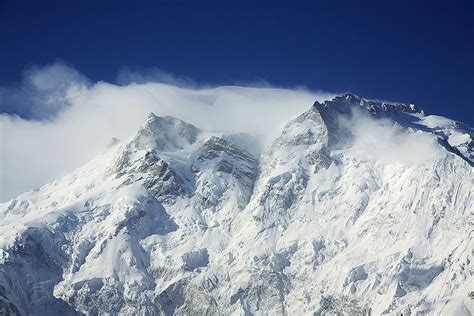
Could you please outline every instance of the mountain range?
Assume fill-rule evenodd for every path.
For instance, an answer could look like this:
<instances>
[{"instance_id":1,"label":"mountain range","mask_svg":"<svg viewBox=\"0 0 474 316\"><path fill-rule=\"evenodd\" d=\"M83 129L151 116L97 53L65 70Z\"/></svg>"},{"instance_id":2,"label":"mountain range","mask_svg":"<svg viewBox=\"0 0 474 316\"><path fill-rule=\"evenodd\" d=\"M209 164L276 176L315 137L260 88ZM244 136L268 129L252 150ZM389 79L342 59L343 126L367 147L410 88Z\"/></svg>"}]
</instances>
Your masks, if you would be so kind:
<instances>
[{"instance_id":1,"label":"mountain range","mask_svg":"<svg viewBox=\"0 0 474 316\"><path fill-rule=\"evenodd\" d=\"M270 141L262 146L255 135L235 134L207 131L174 117L158 117L151 113L134 137L127 141L114 140L102 154L63 178L0 204L0 314L15 315L137 314L142 315L237 314L392 315L471 315L474 311L474 128L440 116L428 115L415 105L366 100L349 93L320 103L316 102L302 114L288 121Z\"/></svg>"}]
</instances>

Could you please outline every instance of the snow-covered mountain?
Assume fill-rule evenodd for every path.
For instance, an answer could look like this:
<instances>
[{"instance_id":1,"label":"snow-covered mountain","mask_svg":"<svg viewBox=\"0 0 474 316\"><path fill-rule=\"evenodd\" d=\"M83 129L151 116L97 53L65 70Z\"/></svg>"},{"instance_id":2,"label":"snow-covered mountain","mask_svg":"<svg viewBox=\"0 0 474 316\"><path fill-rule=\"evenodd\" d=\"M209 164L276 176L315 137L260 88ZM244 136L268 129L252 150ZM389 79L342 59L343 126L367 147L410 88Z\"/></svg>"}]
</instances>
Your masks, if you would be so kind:
<instances>
[{"instance_id":1,"label":"snow-covered mountain","mask_svg":"<svg viewBox=\"0 0 474 316\"><path fill-rule=\"evenodd\" d=\"M103 154L64 178L0 205L0 314L42 315L97 314L316 314L390 314L469 315L474 312L474 173L474 129L443 117L427 115L415 106L372 101L346 94L321 104L317 102L304 113L288 122L274 140L261 151L255 151L253 135L215 133L206 131L173 117L159 117L151 114L131 142L113 144Z\"/></svg>"}]
</instances>

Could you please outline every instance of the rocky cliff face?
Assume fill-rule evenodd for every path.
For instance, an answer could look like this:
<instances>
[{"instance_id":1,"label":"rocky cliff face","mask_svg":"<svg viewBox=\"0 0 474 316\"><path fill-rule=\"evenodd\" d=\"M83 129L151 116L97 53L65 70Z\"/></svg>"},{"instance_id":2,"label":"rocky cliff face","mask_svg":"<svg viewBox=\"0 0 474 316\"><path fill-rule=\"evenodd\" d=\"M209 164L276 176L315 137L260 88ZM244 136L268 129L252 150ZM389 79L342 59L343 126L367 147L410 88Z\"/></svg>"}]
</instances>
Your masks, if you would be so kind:
<instances>
[{"instance_id":1,"label":"rocky cliff face","mask_svg":"<svg viewBox=\"0 0 474 316\"><path fill-rule=\"evenodd\" d=\"M473 130L457 122L425 114L415 106L370 101L351 95L342 95L322 104L316 103L304 113L288 122L281 132L260 154L248 152L239 140L253 136L211 134L175 118L150 116L134 138L127 144L115 144L105 153L66 177L0 205L0 313L7 314L201 314L334 314L470 314L473 302L468 295L473 289L474 210L473 206Z\"/></svg>"}]
</instances>

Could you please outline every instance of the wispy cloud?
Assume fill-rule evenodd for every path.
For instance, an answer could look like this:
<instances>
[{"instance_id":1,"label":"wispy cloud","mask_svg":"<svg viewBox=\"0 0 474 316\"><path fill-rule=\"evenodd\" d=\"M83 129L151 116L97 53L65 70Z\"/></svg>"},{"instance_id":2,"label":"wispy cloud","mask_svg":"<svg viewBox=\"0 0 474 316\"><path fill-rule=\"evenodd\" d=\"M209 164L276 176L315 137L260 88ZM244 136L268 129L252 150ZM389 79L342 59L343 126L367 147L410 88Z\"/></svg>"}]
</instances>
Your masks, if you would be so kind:
<instances>
[{"instance_id":1,"label":"wispy cloud","mask_svg":"<svg viewBox=\"0 0 474 316\"><path fill-rule=\"evenodd\" d=\"M48 119L53 117L62 109L70 105L69 100L70 95L78 92L90 86L90 82L87 78L71 67L63 63L56 63L45 67L35 66L24 72L23 76L23 80L20 85L7 87L0 87L0 113L12 113L28 119Z\"/></svg>"},{"instance_id":2,"label":"wispy cloud","mask_svg":"<svg viewBox=\"0 0 474 316\"><path fill-rule=\"evenodd\" d=\"M178 76L171 73L155 67L146 68L138 67L133 68L125 67L119 71L116 80L119 85L142 84L153 82L156 83L162 83L172 85L179 87L188 88L197 88L198 84L192 79L187 77L182 76Z\"/></svg>"},{"instance_id":3,"label":"wispy cloud","mask_svg":"<svg viewBox=\"0 0 474 316\"><path fill-rule=\"evenodd\" d=\"M353 137L350 150L347 152L361 160L372 160L385 163L398 163L406 165L412 165L434 160L441 152L434 135L418 131L410 132L389 119L374 119L365 112L358 110L354 110L351 117L341 119L339 123L341 127L350 131Z\"/></svg>"},{"instance_id":4,"label":"wispy cloud","mask_svg":"<svg viewBox=\"0 0 474 316\"><path fill-rule=\"evenodd\" d=\"M231 86L209 87L196 85L191 80L183 79L155 70L140 72L125 71L119 78L121 86L104 82L92 83L76 70L64 64L54 64L41 68L35 67L25 73L25 80L21 86L0 88L1 112L20 114L23 118L6 114L0 115L0 200L5 200L32 188L38 187L78 167L102 151L113 136L127 141L143 123L149 113L174 116L209 130L228 132L244 132L253 134L265 139L292 117L304 111L316 100L322 101L333 96L327 93L312 92L302 89L259 88Z\"/></svg>"},{"instance_id":5,"label":"wispy cloud","mask_svg":"<svg viewBox=\"0 0 474 316\"><path fill-rule=\"evenodd\" d=\"M25 72L23 84L15 87L0 87L0 131L0 201L9 199L16 195L54 180L80 166L102 151L114 136L125 141L134 136L150 112L163 116L175 116L207 130L234 133L247 133L257 136L261 143L266 143L287 121L308 109L315 100L322 101L332 98L334 94L312 91L302 88L285 89L272 87L269 83L241 86L221 86L199 85L190 79L177 77L157 69L139 71L123 70L118 78L120 85L103 82L93 83L75 69L62 63L57 63L42 68L35 67ZM389 120L376 120L359 112L354 112L353 117L340 121L341 127L349 129L354 138L349 153L362 160L371 159L379 161L412 164L435 158L439 151L432 136L424 133L408 133Z\"/></svg>"}]
</instances>

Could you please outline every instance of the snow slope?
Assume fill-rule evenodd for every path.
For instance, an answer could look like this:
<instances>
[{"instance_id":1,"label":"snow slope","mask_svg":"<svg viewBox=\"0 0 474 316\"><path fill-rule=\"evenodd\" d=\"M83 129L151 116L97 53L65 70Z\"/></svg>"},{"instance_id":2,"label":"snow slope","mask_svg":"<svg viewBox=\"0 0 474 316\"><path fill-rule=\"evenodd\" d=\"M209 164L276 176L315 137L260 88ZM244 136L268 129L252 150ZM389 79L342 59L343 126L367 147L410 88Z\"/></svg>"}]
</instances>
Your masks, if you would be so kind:
<instances>
[{"instance_id":1,"label":"snow slope","mask_svg":"<svg viewBox=\"0 0 474 316\"><path fill-rule=\"evenodd\" d=\"M255 141L252 135L226 135L207 132L176 118L151 115L130 143L114 143L106 152L66 177L0 205L0 313L49 315L100 314L336 314L392 314L471 315L474 302L468 295L474 288L474 281L473 130L449 119L424 114L417 106L370 101L347 94L322 103L317 102L304 113L288 122L279 135L262 152L250 150Z\"/></svg>"}]
</instances>

